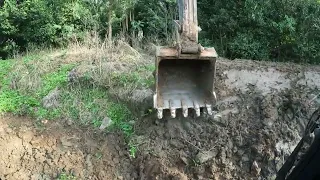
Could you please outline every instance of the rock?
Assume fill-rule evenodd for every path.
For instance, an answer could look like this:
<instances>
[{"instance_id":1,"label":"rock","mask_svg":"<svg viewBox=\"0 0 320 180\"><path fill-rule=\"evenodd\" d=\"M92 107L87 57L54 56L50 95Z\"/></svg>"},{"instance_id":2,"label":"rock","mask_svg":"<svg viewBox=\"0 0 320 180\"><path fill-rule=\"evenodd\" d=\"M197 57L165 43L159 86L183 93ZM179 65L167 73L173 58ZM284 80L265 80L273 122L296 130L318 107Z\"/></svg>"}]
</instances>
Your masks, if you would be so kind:
<instances>
[{"instance_id":1,"label":"rock","mask_svg":"<svg viewBox=\"0 0 320 180\"><path fill-rule=\"evenodd\" d=\"M67 125L71 126L73 123L71 119L69 118L66 120L67 124Z\"/></svg>"},{"instance_id":2,"label":"rock","mask_svg":"<svg viewBox=\"0 0 320 180\"><path fill-rule=\"evenodd\" d=\"M180 157L180 158L185 165L188 165L188 161L186 157Z\"/></svg>"},{"instance_id":3,"label":"rock","mask_svg":"<svg viewBox=\"0 0 320 180\"><path fill-rule=\"evenodd\" d=\"M268 127L272 127L272 126L274 123L274 119L272 118L265 118L265 120L264 118L262 122L263 124L264 125Z\"/></svg>"},{"instance_id":4,"label":"rock","mask_svg":"<svg viewBox=\"0 0 320 180\"><path fill-rule=\"evenodd\" d=\"M227 163L227 153L225 149L222 149L220 154L220 158L222 163L225 164Z\"/></svg>"},{"instance_id":5,"label":"rock","mask_svg":"<svg viewBox=\"0 0 320 180\"><path fill-rule=\"evenodd\" d=\"M35 174L31 176L31 179L42 180L49 180L52 178L48 175L44 174Z\"/></svg>"},{"instance_id":6,"label":"rock","mask_svg":"<svg viewBox=\"0 0 320 180\"><path fill-rule=\"evenodd\" d=\"M68 140L66 137L61 137L60 140L63 146L65 147L69 147L73 146L73 143L69 141Z\"/></svg>"},{"instance_id":7,"label":"rock","mask_svg":"<svg viewBox=\"0 0 320 180\"><path fill-rule=\"evenodd\" d=\"M227 94L227 92L225 91L221 91L220 94L221 97L225 97Z\"/></svg>"},{"instance_id":8,"label":"rock","mask_svg":"<svg viewBox=\"0 0 320 180\"><path fill-rule=\"evenodd\" d=\"M102 123L99 128L101 130L103 130L110 126L112 123L112 121L109 117L105 117L102 121Z\"/></svg>"},{"instance_id":9,"label":"rock","mask_svg":"<svg viewBox=\"0 0 320 180\"><path fill-rule=\"evenodd\" d=\"M79 78L79 76L76 68L73 69L68 73L67 78L69 83L73 83L77 81Z\"/></svg>"},{"instance_id":10,"label":"rock","mask_svg":"<svg viewBox=\"0 0 320 180\"><path fill-rule=\"evenodd\" d=\"M88 172L88 173L92 173L93 171L93 167L94 167L91 160L91 155L89 155L91 154L87 155L86 160L86 167L88 168L86 168Z\"/></svg>"},{"instance_id":11,"label":"rock","mask_svg":"<svg viewBox=\"0 0 320 180\"><path fill-rule=\"evenodd\" d=\"M206 162L214 158L219 153L215 150L210 150L212 151L207 151L199 152L196 157L196 158L201 164Z\"/></svg>"},{"instance_id":12,"label":"rock","mask_svg":"<svg viewBox=\"0 0 320 180\"><path fill-rule=\"evenodd\" d=\"M176 139L172 139L169 143L172 147L180 149L184 147L184 144L180 141Z\"/></svg>"},{"instance_id":13,"label":"rock","mask_svg":"<svg viewBox=\"0 0 320 180\"><path fill-rule=\"evenodd\" d=\"M119 164L120 162L118 158L114 157L113 160L113 161L115 164Z\"/></svg>"},{"instance_id":14,"label":"rock","mask_svg":"<svg viewBox=\"0 0 320 180\"><path fill-rule=\"evenodd\" d=\"M129 101L129 102L133 107L138 114L139 112L141 116L144 116L149 114L152 112L153 98L153 91L150 89L136 89L138 90L133 90L133 92L124 98L127 98L124 100ZM123 97L119 97L120 99ZM116 93L115 95L117 96Z\"/></svg>"},{"instance_id":15,"label":"rock","mask_svg":"<svg viewBox=\"0 0 320 180\"><path fill-rule=\"evenodd\" d=\"M47 108L48 109L54 109L59 107L59 102L60 90L59 92L58 88L56 88L50 92L49 93L49 94L42 99L42 103L43 107Z\"/></svg>"},{"instance_id":16,"label":"rock","mask_svg":"<svg viewBox=\"0 0 320 180\"><path fill-rule=\"evenodd\" d=\"M216 180L221 180L222 178L221 179L219 174L214 174L214 175L213 179Z\"/></svg>"},{"instance_id":17,"label":"rock","mask_svg":"<svg viewBox=\"0 0 320 180\"><path fill-rule=\"evenodd\" d=\"M148 89L144 89L142 90L134 90L131 97L130 97L132 101L136 102L137 103L142 103L146 101L152 101L153 94L152 90Z\"/></svg>"},{"instance_id":18,"label":"rock","mask_svg":"<svg viewBox=\"0 0 320 180\"><path fill-rule=\"evenodd\" d=\"M210 169L212 174L215 174L216 171L217 173L218 169L218 168L215 163L214 163L210 165Z\"/></svg>"},{"instance_id":19,"label":"rock","mask_svg":"<svg viewBox=\"0 0 320 180\"><path fill-rule=\"evenodd\" d=\"M5 132L9 134L13 132L12 128L9 127L5 129Z\"/></svg>"},{"instance_id":20,"label":"rock","mask_svg":"<svg viewBox=\"0 0 320 180\"><path fill-rule=\"evenodd\" d=\"M254 161L251 167L251 172L252 170L253 175L258 176L260 175L261 169L256 161Z\"/></svg>"},{"instance_id":21,"label":"rock","mask_svg":"<svg viewBox=\"0 0 320 180\"><path fill-rule=\"evenodd\" d=\"M277 157L274 159L276 170L277 171L279 171L283 165L284 163L284 162L281 158Z\"/></svg>"},{"instance_id":22,"label":"rock","mask_svg":"<svg viewBox=\"0 0 320 180\"><path fill-rule=\"evenodd\" d=\"M19 133L19 137L21 137L25 143L29 143L32 139L33 137L33 133L29 131L21 133Z\"/></svg>"},{"instance_id":23,"label":"rock","mask_svg":"<svg viewBox=\"0 0 320 180\"><path fill-rule=\"evenodd\" d=\"M253 145L251 148L252 153L253 153L261 157L264 156L264 148L263 144L255 144L257 145Z\"/></svg>"},{"instance_id":24,"label":"rock","mask_svg":"<svg viewBox=\"0 0 320 180\"><path fill-rule=\"evenodd\" d=\"M186 165L188 165L188 161L186 153L181 153L180 156L181 161Z\"/></svg>"},{"instance_id":25,"label":"rock","mask_svg":"<svg viewBox=\"0 0 320 180\"><path fill-rule=\"evenodd\" d=\"M241 157L241 161L246 162L248 162L250 160L248 155L247 154L243 154L242 159Z\"/></svg>"},{"instance_id":26,"label":"rock","mask_svg":"<svg viewBox=\"0 0 320 180\"><path fill-rule=\"evenodd\" d=\"M275 180L277 176L275 175L277 174L271 174L273 175L269 175L267 178L267 180Z\"/></svg>"},{"instance_id":27,"label":"rock","mask_svg":"<svg viewBox=\"0 0 320 180\"><path fill-rule=\"evenodd\" d=\"M226 144L229 150L230 148L230 150L233 149L234 145L233 147L233 143L231 139L228 139L228 143Z\"/></svg>"},{"instance_id":28,"label":"rock","mask_svg":"<svg viewBox=\"0 0 320 180\"><path fill-rule=\"evenodd\" d=\"M237 151L237 153L240 157L241 156L244 154L244 150L240 149Z\"/></svg>"}]
</instances>

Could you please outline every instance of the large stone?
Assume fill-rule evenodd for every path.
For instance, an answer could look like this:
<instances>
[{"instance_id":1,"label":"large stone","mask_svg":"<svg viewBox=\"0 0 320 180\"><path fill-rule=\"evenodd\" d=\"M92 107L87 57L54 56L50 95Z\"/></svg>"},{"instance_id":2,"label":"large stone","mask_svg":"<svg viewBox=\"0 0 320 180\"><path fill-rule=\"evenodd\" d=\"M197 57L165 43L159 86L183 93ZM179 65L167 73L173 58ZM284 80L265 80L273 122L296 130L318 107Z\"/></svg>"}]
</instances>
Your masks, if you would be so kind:
<instances>
[{"instance_id":1,"label":"large stone","mask_svg":"<svg viewBox=\"0 0 320 180\"><path fill-rule=\"evenodd\" d=\"M59 102L60 90L59 92L58 88L56 88L50 92L49 93L49 94L42 99L42 103L43 107L47 108L48 109L54 109L59 107Z\"/></svg>"},{"instance_id":2,"label":"large stone","mask_svg":"<svg viewBox=\"0 0 320 180\"><path fill-rule=\"evenodd\" d=\"M135 90L132 92L132 96L130 98L133 102L140 103L148 102L152 101L153 94L152 90L148 89L144 89L140 90Z\"/></svg>"},{"instance_id":3,"label":"large stone","mask_svg":"<svg viewBox=\"0 0 320 180\"><path fill-rule=\"evenodd\" d=\"M215 158L218 153L216 150L210 150L212 151L207 151L199 152L196 157L196 158L201 164L206 162L214 158Z\"/></svg>"},{"instance_id":4,"label":"large stone","mask_svg":"<svg viewBox=\"0 0 320 180\"><path fill-rule=\"evenodd\" d=\"M253 174L253 175L258 176L260 175L261 169L256 161L255 161L252 163L251 170Z\"/></svg>"},{"instance_id":5,"label":"large stone","mask_svg":"<svg viewBox=\"0 0 320 180\"><path fill-rule=\"evenodd\" d=\"M136 89L138 90L134 90L130 96L127 98L129 98L129 102L134 110L140 114L141 115L143 115L148 114L150 109L152 109L153 105L153 91L150 89Z\"/></svg>"},{"instance_id":6,"label":"large stone","mask_svg":"<svg viewBox=\"0 0 320 180\"><path fill-rule=\"evenodd\" d=\"M110 126L112 123L112 121L109 117L105 117L102 121L102 123L99 128L101 130L103 130Z\"/></svg>"}]
</instances>

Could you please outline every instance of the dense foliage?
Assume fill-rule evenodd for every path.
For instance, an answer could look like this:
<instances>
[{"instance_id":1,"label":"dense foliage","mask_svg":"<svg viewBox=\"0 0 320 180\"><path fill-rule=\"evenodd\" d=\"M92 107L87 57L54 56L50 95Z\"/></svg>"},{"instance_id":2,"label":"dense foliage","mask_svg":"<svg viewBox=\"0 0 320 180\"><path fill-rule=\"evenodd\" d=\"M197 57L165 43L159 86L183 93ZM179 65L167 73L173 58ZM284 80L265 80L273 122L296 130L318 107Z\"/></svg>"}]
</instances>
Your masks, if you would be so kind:
<instances>
[{"instance_id":1,"label":"dense foliage","mask_svg":"<svg viewBox=\"0 0 320 180\"><path fill-rule=\"evenodd\" d=\"M231 1L226 2L221 1L199 0L200 8L200 18L208 20L201 23L202 27L205 31L202 35L204 42L212 44L219 49L219 53L229 57L263 59L288 60L292 60L300 62L320 62L320 52L316 50L320 48L320 2L316 0L275 0L257 1L253 0Z\"/></svg>"},{"instance_id":2,"label":"dense foliage","mask_svg":"<svg viewBox=\"0 0 320 180\"><path fill-rule=\"evenodd\" d=\"M31 46L63 46L74 40L81 40L84 32L98 31L102 38L123 34L130 41L137 37L138 32L143 32L143 40L148 41L162 40L166 42L172 37L173 27L172 20L177 18L177 9L175 0L18 0L4 0L1 5L0 14L0 57L6 57L14 52L20 52ZM198 0L199 25L203 29L200 33L200 42L206 46L214 46L218 51L219 55L231 58L243 58L316 63L320 62L320 8L320 0L267 0L263 1L249 0L226 1L218 0Z\"/></svg>"}]
</instances>

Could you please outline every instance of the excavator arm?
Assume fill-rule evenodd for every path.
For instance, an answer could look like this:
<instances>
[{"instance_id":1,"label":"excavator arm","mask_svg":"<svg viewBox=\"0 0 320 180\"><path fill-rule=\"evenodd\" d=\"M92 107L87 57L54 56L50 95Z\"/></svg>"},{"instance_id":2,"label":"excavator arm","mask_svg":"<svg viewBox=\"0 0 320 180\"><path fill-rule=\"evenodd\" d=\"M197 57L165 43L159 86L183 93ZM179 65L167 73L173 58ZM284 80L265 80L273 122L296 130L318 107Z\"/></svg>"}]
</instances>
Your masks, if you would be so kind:
<instances>
[{"instance_id":1,"label":"excavator arm","mask_svg":"<svg viewBox=\"0 0 320 180\"><path fill-rule=\"evenodd\" d=\"M179 49L181 54L182 53L191 54L196 54L201 53L202 49L202 48L200 44L198 44L198 34L199 30L197 16L197 1L195 0L178 0L179 14L179 21L175 21L177 25L177 31L178 43L181 48Z\"/></svg>"},{"instance_id":2,"label":"excavator arm","mask_svg":"<svg viewBox=\"0 0 320 180\"><path fill-rule=\"evenodd\" d=\"M197 117L201 115L201 112L211 115L213 114L212 109L216 101L216 97L214 89L215 66L217 54L214 48L203 48L198 42L198 32L197 7L197 0L178 0L179 12L179 20L176 20L176 33L177 31L176 47L157 47L156 53L155 64L156 68L155 73L156 85L154 97L154 106L157 110L157 114L159 119L163 118L166 111L172 118L176 118L177 114L182 115L185 117L192 113ZM182 111L179 113L176 111Z\"/></svg>"}]
</instances>

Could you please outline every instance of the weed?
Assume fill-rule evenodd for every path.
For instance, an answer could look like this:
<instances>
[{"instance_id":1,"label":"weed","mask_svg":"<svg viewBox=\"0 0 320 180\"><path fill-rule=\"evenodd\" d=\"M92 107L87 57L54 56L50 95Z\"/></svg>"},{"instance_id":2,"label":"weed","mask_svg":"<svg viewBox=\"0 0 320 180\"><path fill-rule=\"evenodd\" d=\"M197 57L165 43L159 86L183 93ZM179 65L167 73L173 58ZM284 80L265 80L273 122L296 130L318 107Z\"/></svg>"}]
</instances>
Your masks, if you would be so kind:
<instances>
[{"instance_id":1,"label":"weed","mask_svg":"<svg viewBox=\"0 0 320 180\"><path fill-rule=\"evenodd\" d=\"M95 152L95 157L100 160L102 157L103 156L101 152L97 152L96 154Z\"/></svg>"},{"instance_id":2,"label":"weed","mask_svg":"<svg viewBox=\"0 0 320 180\"><path fill-rule=\"evenodd\" d=\"M130 137L133 133L133 125L129 122L132 122L134 119L132 114L130 110L124 104L118 103L110 103L108 106L107 116L112 119L114 127L118 128L127 136L125 137Z\"/></svg>"},{"instance_id":3,"label":"weed","mask_svg":"<svg viewBox=\"0 0 320 180\"><path fill-rule=\"evenodd\" d=\"M43 97L49 93L49 92L57 87L62 87L66 85L67 81L67 75L70 70L76 65L73 64L69 64L61 67L56 71L45 75L43 78L43 85L38 93L39 97Z\"/></svg>"},{"instance_id":4,"label":"weed","mask_svg":"<svg viewBox=\"0 0 320 180\"><path fill-rule=\"evenodd\" d=\"M130 157L135 158L136 158L137 146L129 144L129 149Z\"/></svg>"},{"instance_id":5,"label":"weed","mask_svg":"<svg viewBox=\"0 0 320 180\"><path fill-rule=\"evenodd\" d=\"M146 116L153 114L154 110L150 108L149 109L145 111L142 115L143 117Z\"/></svg>"},{"instance_id":6,"label":"weed","mask_svg":"<svg viewBox=\"0 0 320 180\"><path fill-rule=\"evenodd\" d=\"M192 161L191 165L192 163L192 166L197 167L201 165L200 161L196 159L192 159L191 161Z\"/></svg>"},{"instance_id":7,"label":"weed","mask_svg":"<svg viewBox=\"0 0 320 180\"><path fill-rule=\"evenodd\" d=\"M76 180L76 177L72 175L68 175L67 173L62 173L58 176L57 180Z\"/></svg>"},{"instance_id":8,"label":"weed","mask_svg":"<svg viewBox=\"0 0 320 180\"><path fill-rule=\"evenodd\" d=\"M13 62L12 62L13 60L1 60L0 63L0 80L2 80L2 83L4 81L6 76L7 76L11 69L13 64Z\"/></svg>"},{"instance_id":9,"label":"weed","mask_svg":"<svg viewBox=\"0 0 320 180\"><path fill-rule=\"evenodd\" d=\"M107 110L108 97L107 92L104 88L95 87L89 88L91 87L68 87L61 89L61 106L60 108L63 116L71 119L77 123L81 125L86 125L91 124L95 127L99 127L101 125L102 119L106 116Z\"/></svg>"}]
</instances>

